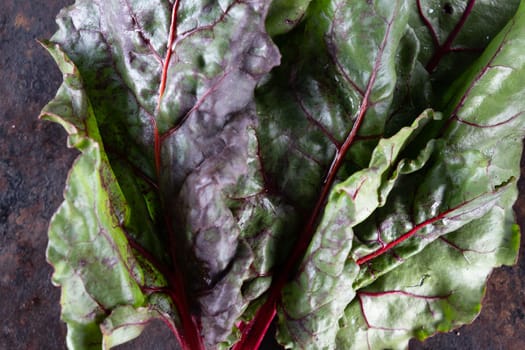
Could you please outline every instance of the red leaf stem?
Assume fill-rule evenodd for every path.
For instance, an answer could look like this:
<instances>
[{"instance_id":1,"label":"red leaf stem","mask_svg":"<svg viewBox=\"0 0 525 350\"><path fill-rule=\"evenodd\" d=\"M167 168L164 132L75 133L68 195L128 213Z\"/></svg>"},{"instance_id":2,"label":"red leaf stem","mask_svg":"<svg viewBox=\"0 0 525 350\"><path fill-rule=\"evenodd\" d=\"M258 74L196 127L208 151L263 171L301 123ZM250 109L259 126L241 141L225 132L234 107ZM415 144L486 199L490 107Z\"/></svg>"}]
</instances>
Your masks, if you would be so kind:
<instances>
[{"instance_id":1,"label":"red leaf stem","mask_svg":"<svg viewBox=\"0 0 525 350\"><path fill-rule=\"evenodd\" d=\"M177 273L178 269L174 268L171 270L159 261L133 238L127 235L130 246L146 259L167 279L168 286L164 288L146 287L141 288L146 292L153 293L158 292L167 294L171 298L175 305L180 316L183 330L182 334L168 322L166 322L184 350L205 349L202 342L195 319L191 316L187 302L187 297L184 288L179 288L183 285L181 281L182 277L180 273Z\"/></svg>"},{"instance_id":2,"label":"red leaf stem","mask_svg":"<svg viewBox=\"0 0 525 350\"><path fill-rule=\"evenodd\" d=\"M502 50L505 43L508 35L513 25L513 23L504 35L503 39L487 63L480 71L476 76L471 82L464 93L459 101L455 106L449 117L446 122L441 131L443 133L447 128L451 126L452 122L455 121L463 124L468 125L475 127L487 127L487 125L484 126L479 124L473 123L464 119L459 118L458 115L459 112L464 105L466 100L470 95L471 92L485 74L493 67L492 64L498 56ZM517 115L513 116L507 121L503 122L504 124L510 121L522 113L518 113ZM488 127L493 127L492 125L488 125Z\"/></svg>"},{"instance_id":3,"label":"red leaf stem","mask_svg":"<svg viewBox=\"0 0 525 350\"><path fill-rule=\"evenodd\" d=\"M438 65L441 60L447 53L452 52L452 44L463 27L465 23L470 15L475 4L476 0L469 0L465 9L460 19L456 25L453 29L449 34L444 43L438 47L436 51L425 67L428 72L433 72ZM435 32L432 26L428 20L423 14L420 9L420 15L423 21L428 28L431 32L433 37L435 36ZM420 3L418 0L418 10L420 7ZM438 42L434 39L433 39L434 43Z\"/></svg>"},{"instance_id":4,"label":"red leaf stem","mask_svg":"<svg viewBox=\"0 0 525 350\"><path fill-rule=\"evenodd\" d=\"M164 93L166 86L167 79L167 75L173 51L173 44L177 36L177 17L180 0L175 0L172 10L171 22L170 26L168 43L167 44L167 50L166 55L164 61L159 89L158 108L160 107L160 103Z\"/></svg>"},{"instance_id":5,"label":"red leaf stem","mask_svg":"<svg viewBox=\"0 0 525 350\"><path fill-rule=\"evenodd\" d=\"M161 163L161 138L159 132L157 123L155 118L153 117L154 116L150 117L150 122L152 126L153 130L154 138L154 156L157 179L160 179ZM157 187L158 189L158 185L157 183Z\"/></svg>"},{"instance_id":6,"label":"red leaf stem","mask_svg":"<svg viewBox=\"0 0 525 350\"><path fill-rule=\"evenodd\" d=\"M410 230L399 237L383 246L377 250L371 253L360 258L356 261L357 265L361 265L385 253L401 243L415 235L419 231L425 227L434 223L444 218L450 211L447 211L437 216L427 220L415 226Z\"/></svg>"},{"instance_id":7,"label":"red leaf stem","mask_svg":"<svg viewBox=\"0 0 525 350\"><path fill-rule=\"evenodd\" d=\"M178 266L174 240L175 237L169 217L165 216L166 225L168 230L168 234L169 244L171 248L171 252L173 267L173 272L169 274L172 280L171 291L170 295L176 304L179 315L180 316L183 330L182 338L183 342L181 344L184 350L203 350L205 349L200 332L200 328L192 314L186 290L186 285L182 271Z\"/></svg>"},{"instance_id":8,"label":"red leaf stem","mask_svg":"<svg viewBox=\"0 0 525 350\"><path fill-rule=\"evenodd\" d=\"M388 37L391 29L392 22L389 21L386 33L380 46L374 64L359 110L358 115L350 131L347 135L343 144L337 149L333 160L325 178L321 191L313 210L305 227L299 236L298 240L284 266L276 275L268 292L268 296L266 301L258 311L253 319L245 326L240 340L231 350L251 350L258 349L272 321L276 314L276 307L284 286L289 279L293 271L304 255L311 241L324 207L337 173L344 161L346 155L356 139L359 130L361 126L367 111L371 104L370 98L372 91L381 62L382 54L386 46Z\"/></svg>"},{"instance_id":9,"label":"red leaf stem","mask_svg":"<svg viewBox=\"0 0 525 350\"><path fill-rule=\"evenodd\" d=\"M449 215L453 212L467 205L478 198L483 195L475 197L460 204L443 212L416 225L411 229L407 232L373 252L362 257L356 260L356 265L362 265L375 258L380 256L384 254L413 236L417 233L422 229L438 221L443 219ZM495 193L498 191L496 190L491 193Z\"/></svg>"},{"instance_id":10,"label":"red leaf stem","mask_svg":"<svg viewBox=\"0 0 525 350\"><path fill-rule=\"evenodd\" d=\"M409 292L402 290L387 290L389 291L373 292L368 292L362 291L358 293L361 298L361 296L374 297L379 297L391 295L398 295L405 296L418 299L435 300L440 300L445 299L451 296L452 292L447 293L449 294L431 296L425 295L421 295Z\"/></svg>"},{"instance_id":11,"label":"red leaf stem","mask_svg":"<svg viewBox=\"0 0 525 350\"><path fill-rule=\"evenodd\" d=\"M433 43L436 48L440 46L438 37L432 24L428 18L424 13L423 9L421 5L421 0L416 0L419 15L421 19L430 32L432 40Z\"/></svg>"},{"instance_id":12,"label":"red leaf stem","mask_svg":"<svg viewBox=\"0 0 525 350\"><path fill-rule=\"evenodd\" d=\"M168 70L170 64L173 52L173 45L177 36L177 16L180 3L180 0L175 0L172 9L171 20L167 45L167 51L164 59L159 87L158 98L156 112L160 111L161 102L166 88ZM159 134L158 126L155 118L151 117L150 120L153 128L154 138L154 154L157 177L160 178L161 162L161 138Z\"/></svg>"},{"instance_id":13,"label":"red leaf stem","mask_svg":"<svg viewBox=\"0 0 525 350\"><path fill-rule=\"evenodd\" d=\"M200 329L190 310L189 300L187 295L182 271L178 266L175 249L174 235L170 220L166 215L165 220L171 254L173 267L173 271L159 270L168 280L169 287L166 291L175 304L181 320L182 326L182 334L174 332L184 350L199 350L204 349L203 339L200 334ZM169 68L173 53L173 46L177 36L177 19L180 0L176 0L173 4L171 15L171 20L167 45L167 51L164 59L159 87L158 98L156 113L159 113L162 100L166 87ZM154 155L159 193L160 191L160 176L162 164L161 153L162 143L163 139L159 132L157 122L155 116L150 116L150 122L153 129L154 139Z\"/></svg>"}]
</instances>

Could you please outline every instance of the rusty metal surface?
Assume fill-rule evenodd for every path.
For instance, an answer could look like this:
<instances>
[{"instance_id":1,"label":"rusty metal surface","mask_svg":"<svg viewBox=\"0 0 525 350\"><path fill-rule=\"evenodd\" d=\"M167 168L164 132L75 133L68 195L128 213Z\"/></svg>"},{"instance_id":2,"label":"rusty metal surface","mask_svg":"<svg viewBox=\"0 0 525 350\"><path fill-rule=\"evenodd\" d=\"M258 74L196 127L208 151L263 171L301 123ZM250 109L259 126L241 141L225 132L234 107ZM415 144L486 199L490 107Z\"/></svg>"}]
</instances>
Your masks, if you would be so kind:
<instances>
[{"instance_id":1,"label":"rusty metal surface","mask_svg":"<svg viewBox=\"0 0 525 350\"><path fill-rule=\"evenodd\" d=\"M60 83L61 77L51 61L37 45L35 38L49 35L54 29L53 21L49 21L46 17L57 12L63 2L1 0L0 5L0 309L2 321L0 339L0 349L64 349L65 328L59 321L59 291L50 285L51 268L45 263L44 257L47 238L46 233L48 220L59 203L66 173L74 154L64 150L65 136L58 126L36 121L36 117L44 101L50 98Z\"/></svg>"},{"instance_id":2,"label":"rusty metal surface","mask_svg":"<svg viewBox=\"0 0 525 350\"><path fill-rule=\"evenodd\" d=\"M54 18L61 7L70 4L74 0L1 0L0 5L0 308L3 321L1 326L0 349L65 349L65 327L59 320L59 290L51 285L50 278L52 270L45 260L45 249L47 242L47 223L61 201L65 178L76 153L65 148L65 134L58 125L39 121L35 118L45 103L51 99L60 83L61 77L53 62L39 46L35 39L49 37L56 28ZM413 341L410 346L411 350L458 349L525 349L525 249L522 249L519 266L499 268L489 280L487 294L480 317L471 325L463 327L451 333L438 335L422 343ZM148 328L147 335L121 348L123 349L175 349L174 340L162 324L156 323ZM516 208L522 228L525 223L525 183L522 179L520 186L522 194ZM522 175L525 166L522 161ZM271 344L266 349L275 348Z\"/></svg>"}]
</instances>

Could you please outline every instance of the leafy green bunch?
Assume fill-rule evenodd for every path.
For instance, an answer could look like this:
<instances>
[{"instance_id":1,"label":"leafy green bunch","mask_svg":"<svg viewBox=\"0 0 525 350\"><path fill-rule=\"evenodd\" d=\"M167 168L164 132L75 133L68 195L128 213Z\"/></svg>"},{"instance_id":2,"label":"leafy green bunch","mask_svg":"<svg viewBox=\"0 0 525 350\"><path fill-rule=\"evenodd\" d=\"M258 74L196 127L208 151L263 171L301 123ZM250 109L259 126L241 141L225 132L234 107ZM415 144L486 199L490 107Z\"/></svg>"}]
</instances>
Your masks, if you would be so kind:
<instances>
[{"instance_id":1,"label":"leafy green bunch","mask_svg":"<svg viewBox=\"0 0 525 350\"><path fill-rule=\"evenodd\" d=\"M44 43L65 77L54 99L44 108L41 117L61 124L69 134L68 145L81 151L69 173L63 202L50 223L47 258L54 267L53 282L61 287L62 319L68 324L67 342L69 349L110 348L138 336L149 321L160 318L170 328L183 349L257 349L271 322L276 321L278 342L288 349L404 349L412 336L422 339L472 321L478 313L487 278L494 267L515 262L520 236L512 213L525 128L525 4L519 1L433 0L78 0L59 14L57 34Z\"/></svg>"}]
</instances>

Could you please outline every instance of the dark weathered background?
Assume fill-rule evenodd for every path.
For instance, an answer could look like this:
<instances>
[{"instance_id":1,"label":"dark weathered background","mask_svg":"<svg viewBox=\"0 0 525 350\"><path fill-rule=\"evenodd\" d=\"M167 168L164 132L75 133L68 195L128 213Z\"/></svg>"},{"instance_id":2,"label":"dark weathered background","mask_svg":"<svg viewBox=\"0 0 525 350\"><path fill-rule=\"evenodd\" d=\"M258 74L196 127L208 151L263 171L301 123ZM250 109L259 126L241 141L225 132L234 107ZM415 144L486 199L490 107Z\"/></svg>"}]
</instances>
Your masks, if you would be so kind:
<instances>
[{"instance_id":1,"label":"dark weathered background","mask_svg":"<svg viewBox=\"0 0 525 350\"><path fill-rule=\"evenodd\" d=\"M0 0L0 313L1 320L0 349L65 349L65 327L59 320L59 290L50 284L51 269L45 261L46 233L48 220L61 201L65 178L76 153L65 148L65 134L58 125L37 121L37 115L46 102L52 98L61 81L61 76L51 59L37 43L36 38L49 38L56 28L54 18L61 7L73 2L73 0ZM452 333L435 336L424 343L412 342L409 349L503 349L525 349L525 249L522 250L519 266L499 268L489 280L484 306L480 316L472 325L461 328ZM175 349L174 340L161 324L153 324L146 336L126 346L127 349ZM521 195L516 210L521 226L525 226L525 181L520 181ZM522 161L522 174L525 167Z\"/></svg>"}]
</instances>

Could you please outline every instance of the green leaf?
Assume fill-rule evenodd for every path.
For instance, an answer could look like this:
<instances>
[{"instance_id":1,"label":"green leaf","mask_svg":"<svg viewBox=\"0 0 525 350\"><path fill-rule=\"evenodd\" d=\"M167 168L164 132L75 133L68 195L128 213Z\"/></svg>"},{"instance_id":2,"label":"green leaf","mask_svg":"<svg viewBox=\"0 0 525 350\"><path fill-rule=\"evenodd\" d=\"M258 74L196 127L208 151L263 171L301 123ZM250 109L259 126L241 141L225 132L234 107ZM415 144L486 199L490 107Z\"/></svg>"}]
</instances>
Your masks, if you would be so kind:
<instances>
[{"instance_id":1,"label":"green leaf","mask_svg":"<svg viewBox=\"0 0 525 350\"><path fill-rule=\"evenodd\" d=\"M438 331L449 330L459 324L470 321L477 314L484 284L492 267L511 262L517 253L517 232L504 224L508 219L501 215L500 206L509 209L516 196L515 180L519 174L518 162L521 150L520 141L524 134L519 103L511 104L513 112L507 112L507 106L494 102L493 96L498 90L505 94L499 101L514 100L525 95L520 88L512 89L517 83L487 73L494 61L498 62L497 70L507 66L510 59L505 60L505 47L517 48L521 43L511 42L513 34L501 34L463 80L467 82L462 89L456 88L456 106L443 127L446 131L426 168L412 175L402 174L387 201L366 221L352 232L352 227L361 222L356 215L366 218L379 206L379 201L370 203L371 199L377 198L378 185L367 187L369 177L361 180L359 172L334 188L325 209L324 217L299 269L300 273L284 291L280 342L288 348L333 348L336 331L338 348L404 348L413 335L422 339ZM464 255L470 251L485 257L477 258L476 273L472 273L473 266L463 263L453 264L454 270L464 268L458 274L470 274L470 279L463 276L461 284L455 281L449 268L442 268L443 258L437 260L433 250L421 250L438 239L431 247L441 244ZM429 289L439 291L451 287L445 294L432 295L418 292L414 274L422 281L428 278L438 281L440 288ZM440 308L450 308L451 300L469 300L466 308L448 314ZM479 108L468 110L471 103L475 104L486 100L493 109ZM473 241L482 231L488 236L480 239L493 244L490 248ZM347 304L352 311L341 318L342 328L339 333L337 324ZM508 141L503 149L493 145L491 141L501 142L502 138ZM485 224L488 216L490 224L481 229L476 219ZM420 265L407 264L415 255ZM469 119L459 119L466 108ZM452 240L439 237L452 232ZM410 268L425 271L418 274L411 273ZM381 171L381 167L371 165L369 169ZM360 323L356 321L356 310L360 311ZM383 280L392 281L392 285L383 285ZM493 163L505 162L505 168ZM514 28L512 33L519 33L521 28ZM372 189L372 195L366 193L367 188ZM508 130L505 126L506 122L512 125ZM372 282L371 288L361 290ZM400 319L399 313L409 315ZM362 268L358 274L356 263ZM338 200L335 193L342 193ZM512 67L521 67L519 62Z\"/></svg>"},{"instance_id":2,"label":"green leaf","mask_svg":"<svg viewBox=\"0 0 525 350\"><path fill-rule=\"evenodd\" d=\"M404 128L391 138L380 140L372 155L369 167L355 173L351 177L335 186L327 202L323 216L312 241L293 281L288 284L283 291L282 308L279 313L280 320L279 341L287 347L315 348L328 348L333 347L337 329L337 323L345 308L356 297L353 285L359 269L356 263L347 263L348 256L352 248L353 232L352 228L370 216L378 207L382 206L398 175L410 173L419 170L429 158L433 143L429 143L429 147L424 149L420 156L412 160L398 158L401 152L434 116L430 110L418 118L411 127Z\"/></svg>"},{"instance_id":3,"label":"green leaf","mask_svg":"<svg viewBox=\"0 0 525 350\"><path fill-rule=\"evenodd\" d=\"M524 127L524 4L513 0L501 5L486 1L382 0L212 1L78 0L58 15L59 30L46 45L65 77L57 95L43 110L42 117L61 124L68 133L68 144L81 152L70 172L62 204L51 221L47 257L55 269L53 281L62 288L62 319L67 323L69 348L110 348L138 336L149 321L158 317L168 324L184 349L256 349L277 311L279 341L288 348L404 348L411 337L423 338L472 320L478 312L486 278L493 267L515 261L519 238L510 209L515 198Z\"/></svg>"},{"instance_id":4,"label":"green leaf","mask_svg":"<svg viewBox=\"0 0 525 350\"><path fill-rule=\"evenodd\" d=\"M55 58L64 75L64 82L58 92L57 97L44 108L41 116L61 123L69 133L69 144L79 149L82 153L75 162L69 175L64 195L65 200L51 220L47 253L48 260L54 266L53 283L62 286L62 317L68 324L68 345L73 348L86 348L98 346L100 331L96 331L97 325L104 317L106 311L120 304L140 305L144 303L144 296L140 287L144 277L127 243L121 224L126 216L126 205L101 144L101 140L91 106L82 87L82 81L77 69L55 44L46 44L49 51Z\"/></svg>"},{"instance_id":5,"label":"green leaf","mask_svg":"<svg viewBox=\"0 0 525 350\"><path fill-rule=\"evenodd\" d=\"M519 232L514 224L511 206L517 197L516 179L519 175L519 162L521 151L521 141L525 133L524 119L519 117L525 106L517 101L523 99L525 92L514 77L524 73L524 62L514 56L515 51L525 48L521 34L525 25L525 6L522 5L515 17L495 39L483 55L450 91L455 95L443 133L444 142L435 162L417 191L411 190L417 180L406 181L398 195L393 194L389 200L399 203L389 206L399 209L390 214L386 208L357 230L361 230L361 244L371 237L376 248L395 241L406 225L405 233L417 228L412 222L424 223L444 214L450 218L443 227L420 227L416 236L388 250L390 256L383 255L373 258L361 272L354 285L358 289L356 299L350 303L339 323L341 328L337 336L337 348L405 348L411 337L425 338L438 331L443 332L471 321L479 313L486 280L493 267L514 263L519 246ZM469 205L456 214L453 203L446 212L434 204L438 193L446 197L459 190L459 198L476 198L465 203ZM417 206L402 204L428 197L434 208L421 203ZM499 69L513 71L504 81L497 73ZM358 260L363 253L362 246L354 249L354 259ZM474 195L487 187L492 189L493 195ZM418 254L413 253L428 239L433 241ZM436 191L440 183L447 184L446 189ZM500 101L514 101L512 107ZM414 193L414 199L407 199L407 193ZM472 209L471 204L482 201Z\"/></svg>"},{"instance_id":6,"label":"green leaf","mask_svg":"<svg viewBox=\"0 0 525 350\"><path fill-rule=\"evenodd\" d=\"M342 175L361 169L368 164L372 151L383 132L387 117L383 111L390 108L396 82L396 50L404 33L408 17L408 5L402 1L373 4L359 2L352 6L345 6L344 1L315 1L310 6L303 25L278 41L283 57L283 64L272 73L270 80L259 89L257 97L260 124L258 136L261 144L260 151L265 171L273 178L277 179L278 189L300 207L305 207L316 198L320 186L337 149L341 148L354 124L362 120L358 135L348 155L349 162L343 166ZM350 40L347 35L354 32ZM370 13L366 17L361 13Z\"/></svg>"},{"instance_id":7,"label":"green leaf","mask_svg":"<svg viewBox=\"0 0 525 350\"><path fill-rule=\"evenodd\" d=\"M416 0L411 9L409 24L417 36L420 44L418 59L432 74L433 85L439 94L479 57L487 46L506 24L516 11L520 2L519 0L510 0L503 3L487 1L463 0L458 1L436 0Z\"/></svg>"},{"instance_id":8,"label":"green leaf","mask_svg":"<svg viewBox=\"0 0 525 350\"><path fill-rule=\"evenodd\" d=\"M274 0L271 4L266 21L266 27L270 35L273 36L285 33L291 30L301 21L304 16L309 4L310 4L311 0Z\"/></svg>"},{"instance_id":9,"label":"green leaf","mask_svg":"<svg viewBox=\"0 0 525 350\"><path fill-rule=\"evenodd\" d=\"M257 123L253 102L253 91L257 83L279 60L279 54L263 28L268 5L262 2L246 3L230 1L211 4L207 1L175 4L165 2L117 1L94 1L80 0L60 14L58 22L60 29L52 38L76 64L100 134L97 141L107 154L108 166L120 188L123 216L119 223L133 247L148 260L156 260L149 268L153 271L143 288L151 290L167 285L186 328L182 337L194 345L199 342L194 321L209 328L203 339L210 347L224 341L250 300L259 296L267 286L264 282L278 255L274 254L279 236L286 210L268 220L268 213L273 213L276 199L269 197L264 191L253 130ZM269 223L264 239L253 239L260 231L256 224L260 220ZM198 322L190 315L189 304L197 305L200 310ZM162 271L165 281L158 281L156 271ZM71 122L82 124L76 115ZM94 174L84 174L91 182ZM192 301L178 293L191 295ZM195 205L202 209L195 214ZM210 195L214 204L209 206Z\"/></svg>"},{"instance_id":10,"label":"green leaf","mask_svg":"<svg viewBox=\"0 0 525 350\"><path fill-rule=\"evenodd\" d=\"M145 308L134 308L130 306L116 307L112 312L104 321L101 325L101 329L103 334L103 349L109 349L129 341L139 336L142 332L148 323L155 319L160 319L167 323L170 327L176 327L167 315L162 313L157 310Z\"/></svg>"}]
</instances>

